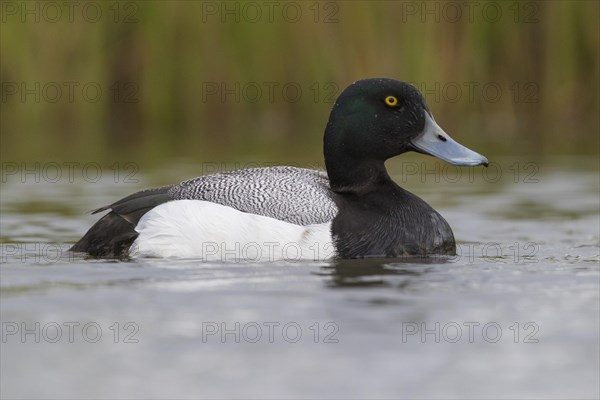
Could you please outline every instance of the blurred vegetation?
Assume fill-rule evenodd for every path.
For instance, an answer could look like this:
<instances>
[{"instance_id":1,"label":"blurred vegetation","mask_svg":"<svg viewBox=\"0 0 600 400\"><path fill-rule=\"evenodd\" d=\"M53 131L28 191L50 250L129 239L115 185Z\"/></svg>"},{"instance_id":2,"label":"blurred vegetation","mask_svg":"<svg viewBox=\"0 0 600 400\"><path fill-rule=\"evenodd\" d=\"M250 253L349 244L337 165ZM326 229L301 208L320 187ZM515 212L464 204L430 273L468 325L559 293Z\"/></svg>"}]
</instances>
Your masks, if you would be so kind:
<instances>
[{"instance_id":1,"label":"blurred vegetation","mask_svg":"<svg viewBox=\"0 0 600 400\"><path fill-rule=\"evenodd\" d=\"M321 161L322 135L335 94L355 80L370 77L389 77L412 82L422 89L437 121L458 141L485 154L593 154L599 152L599 1L477 2L475 7L462 2L296 2L292 3L244 2L158 1L141 2L4 2L1 9L1 161L66 160L132 161L154 166L176 159L200 161Z\"/></svg>"}]
</instances>

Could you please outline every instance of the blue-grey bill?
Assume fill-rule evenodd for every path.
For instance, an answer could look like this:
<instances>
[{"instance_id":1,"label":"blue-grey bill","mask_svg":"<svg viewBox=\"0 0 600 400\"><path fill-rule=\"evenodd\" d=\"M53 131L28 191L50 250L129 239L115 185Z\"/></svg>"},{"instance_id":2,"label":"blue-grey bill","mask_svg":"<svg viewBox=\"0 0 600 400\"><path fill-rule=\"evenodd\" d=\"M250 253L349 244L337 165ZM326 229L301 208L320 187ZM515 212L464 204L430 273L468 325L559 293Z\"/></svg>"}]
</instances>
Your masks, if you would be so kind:
<instances>
[{"instance_id":1,"label":"blue-grey bill","mask_svg":"<svg viewBox=\"0 0 600 400\"><path fill-rule=\"evenodd\" d=\"M426 110L424 111L425 117L425 127L421 134L411 141L412 144L417 151L434 156L455 165L466 166L488 165L488 159L480 154L469 149L455 141L446 133L439 126Z\"/></svg>"}]
</instances>

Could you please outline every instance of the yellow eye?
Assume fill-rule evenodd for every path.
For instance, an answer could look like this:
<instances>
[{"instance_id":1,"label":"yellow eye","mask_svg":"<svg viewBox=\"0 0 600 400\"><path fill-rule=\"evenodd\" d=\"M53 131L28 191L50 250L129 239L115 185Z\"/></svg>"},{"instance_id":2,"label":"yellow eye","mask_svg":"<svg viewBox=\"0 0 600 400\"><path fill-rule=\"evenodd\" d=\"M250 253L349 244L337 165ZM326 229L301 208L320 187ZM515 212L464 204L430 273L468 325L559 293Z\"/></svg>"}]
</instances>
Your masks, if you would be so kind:
<instances>
[{"instance_id":1,"label":"yellow eye","mask_svg":"<svg viewBox=\"0 0 600 400\"><path fill-rule=\"evenodd\" d=\"M397 105L398 103L398 99L394 96L388 96L385 98L385 102L387 105L392 107Z\"/></svg>"}]
</instances>

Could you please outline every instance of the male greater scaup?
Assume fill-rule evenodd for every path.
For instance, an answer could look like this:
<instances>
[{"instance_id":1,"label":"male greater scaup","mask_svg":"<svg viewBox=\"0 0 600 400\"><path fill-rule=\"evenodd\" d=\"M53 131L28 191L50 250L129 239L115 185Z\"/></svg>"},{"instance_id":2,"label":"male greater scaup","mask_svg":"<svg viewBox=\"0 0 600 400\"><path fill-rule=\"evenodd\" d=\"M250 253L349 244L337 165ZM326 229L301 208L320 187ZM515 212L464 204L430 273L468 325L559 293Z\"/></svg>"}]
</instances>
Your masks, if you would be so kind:
<instances>
[{"instance_id":1,"label":"male greater scaup","mask_svg":"<svg viewBox=\"0 0 600 400\"><path fill-rule=\"evenodd\" d=\"M410 84L390 79L377 78L357 81L342 92L332 109L324 134L324 155L327 172L291 167L252 168L198 177L175 185L141 191L95 211L110 210L70 250L98 257L134 256L200 258L204 260L255 260L390 257L455 254L455 242L452 230L444 218L423 200L398 186L388 175L383 162L409 150L431 155L453 164L463 166L487 165L487 159L452 140L435 122L421 94Z\"/></svg>"}]
</instances>

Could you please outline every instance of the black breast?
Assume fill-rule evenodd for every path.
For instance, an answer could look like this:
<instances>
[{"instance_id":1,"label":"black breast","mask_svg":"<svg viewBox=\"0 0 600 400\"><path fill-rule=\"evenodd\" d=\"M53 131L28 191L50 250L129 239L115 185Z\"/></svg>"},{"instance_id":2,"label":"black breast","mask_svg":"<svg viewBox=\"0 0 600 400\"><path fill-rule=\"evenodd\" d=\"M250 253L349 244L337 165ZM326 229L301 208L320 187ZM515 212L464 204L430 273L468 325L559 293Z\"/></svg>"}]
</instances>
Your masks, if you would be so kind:
<instances>
[{"instance_id":1,"label":"black breast","mask_svg":"<svg viewBox=\"0 0 600 400\"><path fill-rule=\"evenodd\" d=\"M454 255L456 251L454 236L450 227L443 217L420 198L394 184L388 184L364 194L337 194L333 197L340 211L332 222L332 235L339 258L392 257L438 255Z\"/></svg>"}]
</instances>

